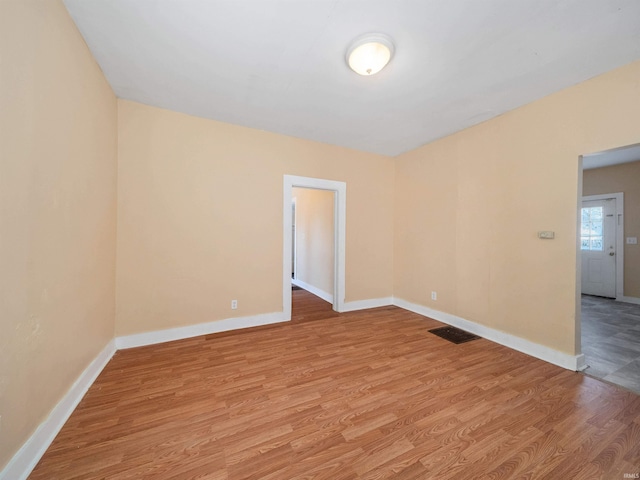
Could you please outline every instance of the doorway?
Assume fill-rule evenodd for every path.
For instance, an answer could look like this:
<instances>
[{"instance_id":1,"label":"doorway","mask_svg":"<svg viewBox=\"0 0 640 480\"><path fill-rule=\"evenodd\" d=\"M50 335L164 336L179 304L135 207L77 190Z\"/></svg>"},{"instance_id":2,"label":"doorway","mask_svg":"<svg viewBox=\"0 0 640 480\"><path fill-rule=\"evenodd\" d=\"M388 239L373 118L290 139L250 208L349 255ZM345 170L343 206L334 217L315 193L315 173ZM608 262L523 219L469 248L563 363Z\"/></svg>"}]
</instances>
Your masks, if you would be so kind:
<instances>
[{"instance_id":1,"label":"doorway","mask_svg":"<svg viewBox=\"0 0 640 480\"><path fill-rule=\"evenodd\" d=\"M291 320L291 299L293 244L293 217L292 213L293 189L297 187L332 192L334 198L333 233L334 237L333 246L334 250L333 261L333 283L332 302L333 310L339 312L343 311L345 296L345 269L346 257L345 253L346 239L346 183L337 181L289 175L284 175L283 200L283 268L282 277L283 309L285 320Z\"/></svg>"},{"instance_id":2,"label":"doorway","mask_svg":"<svg viewBox=\"0 0 640 480\"><path fill-rule=\"evenodd\" d=\"M319 297L328 303L333 303L335 238L334 231L335 192L327 190L292 187L292 220L294 224L292 231L293 252L292 257L292 284L305 290Z\"/></svg>"},{"instance_id":3,"label":"doorway","mask_svg":"<svg viewBox=\"0 0 640 480\"><path fill-rule=\"evenodd\" d=\"M576 337L577 348L585 357L586 374L640 393L640 304L640 287L635 285L634 271L640 266L640 251L634 248L637 232L635 217L640 216L640 191L637 180L640 176L640 144L581 156L578 211Z\"/></svg>"}]
</instances>

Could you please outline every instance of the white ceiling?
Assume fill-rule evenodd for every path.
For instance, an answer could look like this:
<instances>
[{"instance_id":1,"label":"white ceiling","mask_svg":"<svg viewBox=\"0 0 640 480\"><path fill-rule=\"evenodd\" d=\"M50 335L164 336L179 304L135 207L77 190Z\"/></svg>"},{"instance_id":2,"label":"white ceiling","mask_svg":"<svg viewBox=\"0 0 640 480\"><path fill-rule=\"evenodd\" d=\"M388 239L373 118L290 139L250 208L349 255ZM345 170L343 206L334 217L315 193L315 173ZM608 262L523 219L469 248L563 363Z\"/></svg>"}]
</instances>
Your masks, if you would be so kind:
<instances>
[{"instance_id":1,"label":"white ceiling","mask_svg":"<svg viewBox=\"0 0 640 480\"><path fill-rule=\"evenodd\" d=\"M211 119L386 155L404 152L640 58L640 0L134 0L64 0L69 11L118 97ZM344 56L351 40L365 32L381 32L393 37L397 52L388 67L375 77L361 77L347 68Z\"/></svg>"},{"instance_id":2,"label":"white ceiling","mask_svg":"<svg viewBox=\"0 0 640 480\"><path fill-rule=\"evenodd\" d=\"M640 144L618 148L583 156L583 169L599 168L608 166L637 161L640 161Z\"/></svg>"}]
</instances>

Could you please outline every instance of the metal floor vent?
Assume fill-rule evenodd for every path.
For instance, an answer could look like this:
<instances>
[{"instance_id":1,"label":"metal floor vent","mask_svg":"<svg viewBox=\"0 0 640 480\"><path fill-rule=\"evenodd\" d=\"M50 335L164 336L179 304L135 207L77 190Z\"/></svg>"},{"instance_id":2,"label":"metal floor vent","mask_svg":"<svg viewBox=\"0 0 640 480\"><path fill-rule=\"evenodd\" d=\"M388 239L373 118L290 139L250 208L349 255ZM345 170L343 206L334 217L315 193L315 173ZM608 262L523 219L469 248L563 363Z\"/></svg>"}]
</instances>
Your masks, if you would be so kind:
<instances>
[{"instance_id":1,"label":"metal floor vent","mask_svg":"<svg viewBox=\"0 0 640 480\"><path fill-rule=\"evenodd\" d=\"M457 328L451 326L447 326L429 330L429 332L451 342L455 344L459 344L467 342L481 338L481 337Z\"/></svg>"}]
</instances>

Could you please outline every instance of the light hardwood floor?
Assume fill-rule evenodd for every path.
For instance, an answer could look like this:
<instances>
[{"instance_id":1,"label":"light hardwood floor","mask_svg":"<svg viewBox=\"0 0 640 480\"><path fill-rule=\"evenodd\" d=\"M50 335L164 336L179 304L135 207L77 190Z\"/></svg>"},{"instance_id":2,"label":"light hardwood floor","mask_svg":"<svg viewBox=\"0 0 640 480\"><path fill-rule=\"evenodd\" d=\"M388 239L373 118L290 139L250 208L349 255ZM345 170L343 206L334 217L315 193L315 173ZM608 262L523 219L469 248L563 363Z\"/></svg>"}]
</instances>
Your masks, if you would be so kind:
<instances>
[{"instance_id":1,"label":"light hardwood floor","mask_svg":"<svg viewBox=\"0 0 640 480\"><path fill-rule=\"evenodd\" d=\"M392 306L337 315L327 303L302 290L294 293L294 320L290 323L208 336L117 352L90 390L31 475L32 479L312 479L545 479L620 479L640 471L640 396L586 376L560 368L482 339L456 346L426 331L442 324Z\"/></svg>"}]
</instances>

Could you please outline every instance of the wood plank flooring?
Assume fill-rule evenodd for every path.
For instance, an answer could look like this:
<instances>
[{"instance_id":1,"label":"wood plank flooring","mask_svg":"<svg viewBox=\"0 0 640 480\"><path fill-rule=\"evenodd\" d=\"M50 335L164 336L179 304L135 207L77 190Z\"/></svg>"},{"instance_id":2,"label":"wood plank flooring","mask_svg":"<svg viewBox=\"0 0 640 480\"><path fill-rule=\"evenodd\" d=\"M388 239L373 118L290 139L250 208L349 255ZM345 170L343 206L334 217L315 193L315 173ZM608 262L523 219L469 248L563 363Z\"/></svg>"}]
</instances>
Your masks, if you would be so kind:
<instances>
[{"instance_id":1,"label":"wood plank flooring","mask_svg":"<svg viewBox=\"0 0 640 480\"><path fill-rule=\"evenodd\" d=\"M482 339L456 346L426 331L443 324L392 306L337 315L327 303L302 290L294 292L294 320L290 323L213 335L117 352L70 418L32 474L30 479L201 479L218 480L253 479L276 480L301 479L518 479L617 479L640 472L640 396L575 372L570 372Z\"/></svg>"}]
</instances>

